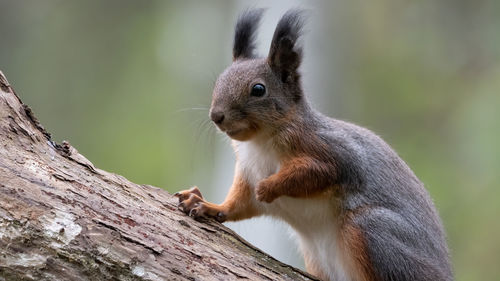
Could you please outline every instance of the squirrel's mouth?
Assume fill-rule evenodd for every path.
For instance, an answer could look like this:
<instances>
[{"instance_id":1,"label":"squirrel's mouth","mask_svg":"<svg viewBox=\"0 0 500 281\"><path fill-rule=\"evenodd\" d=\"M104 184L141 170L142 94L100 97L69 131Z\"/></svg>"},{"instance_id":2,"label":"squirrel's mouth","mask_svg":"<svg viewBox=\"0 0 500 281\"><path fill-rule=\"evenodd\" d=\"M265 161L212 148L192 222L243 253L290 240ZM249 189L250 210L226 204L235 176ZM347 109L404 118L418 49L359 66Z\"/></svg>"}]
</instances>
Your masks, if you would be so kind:
<instances>
[{"instance_id":1,"label":"squirrel's mouth","mask_svg":"<svg viewBox=\"0 0 500 281\"><path fill-rule=\"evenodd\" d=\"M256 132L256 128L255 128L249 124L244 122L231 122L233 123L221 124L216 124L219 130L226 134L226 135L232 139L240 141L244 141L250 139Z\"/></svg>"},{"instance_id":2,"label":"squirrel's mouth","mask_svg":"<svg viewBox=\"0 0 500 281\"><path fill-rule=\"evenodd\" d=\"M235 129L231 130L227 130L225 133L229 136L232 137L237 135L243 131L243 129Z\"/></svg>"},{"instance_id":3,"label":"squirrel's mouth","mask_svg":"<svg viewBox=\"0 0 500 281\"><path fill-rule=\"evenodd\" d=\"M250 128L240 128L236 129L226 130L225 132L231 139L241 141L245 141L251 139L255 134L256 133L254 129Z\"/></svg>"}]
</instances>

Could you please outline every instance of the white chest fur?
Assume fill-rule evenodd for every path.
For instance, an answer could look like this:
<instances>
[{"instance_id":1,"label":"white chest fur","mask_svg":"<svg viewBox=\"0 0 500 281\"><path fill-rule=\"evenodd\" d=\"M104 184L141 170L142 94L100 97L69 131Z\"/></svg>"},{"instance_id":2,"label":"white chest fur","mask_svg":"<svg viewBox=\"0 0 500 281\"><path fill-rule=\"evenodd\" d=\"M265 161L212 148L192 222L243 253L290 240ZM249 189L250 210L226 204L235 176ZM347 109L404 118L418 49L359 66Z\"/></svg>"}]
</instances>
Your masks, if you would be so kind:
<instances>
[{"instance_id":1,"label":"white chest fur","mask_svg":"<svg viewBox=\"0 0 500 281\"><path fill-rule=\"evenodd\" d=\"M269 204L256 201L255 203L263 213L286 221L296 231L301 249L304 254L310 257L311 261L331 280L343 280L347 281L352 279L344 269L345 265L342 259L346 255L340 253L337 241L338 230L334 199L323 196L311 199L301 199L283 196ZM233 145L237 154L238 168L253 189L260 181L279 171L280 167L280 159L271 142L256 142L252 141L244 142L233 141Z\"/></svg>"},{"instance_id":2,"label":"white chest fur","mask_svg":"<svg viewBox=\"0 0 500 281\"><path fill-rule=\"evenodd\" d=\"M238 159L238 167L247 181L252 187L256 187L259 181L277 172L280 167L280 162L277 154L270 141L264 141L260 142L254 141L241 142L233 141L233 145L235 149Z\"/></svg>"}]
</instances>

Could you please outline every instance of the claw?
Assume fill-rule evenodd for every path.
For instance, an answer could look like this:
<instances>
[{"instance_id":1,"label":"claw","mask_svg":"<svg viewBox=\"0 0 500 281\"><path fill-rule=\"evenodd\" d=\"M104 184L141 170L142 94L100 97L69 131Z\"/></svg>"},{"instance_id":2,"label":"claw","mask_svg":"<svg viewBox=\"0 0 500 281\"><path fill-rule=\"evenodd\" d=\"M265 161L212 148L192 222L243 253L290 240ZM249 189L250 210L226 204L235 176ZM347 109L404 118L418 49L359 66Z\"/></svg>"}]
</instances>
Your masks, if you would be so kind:
<instances>
[{"instance_id":1,"label":"claw","mask_svg":"<svg viewBox=\"0 0 500 281\"><path fill-rule=\"evenodd\" d=\"M181 195L180 192L177 192L173 194L173 196L178 197Z\"/></svg>"},{"instance_id":2,"label":"claw","mask_svg":"<svg viewBox=\"0 0 500 281\"><path fill-rule=\"evenodd\" d=\"M191 217L195 217L197 214L197 209L191 209L189 213L190 218Z\"/></svg>"},{"instance_id":3,"label":"claw","mask_svg":"<svg viewBox=\"0 0 500 281\"><path fill-rule=\"evenodd\" d=\"M197 186L193 186L190 190L191 193L195 194L201 198L203 198L203 197L200 191Z\"/></svg>"},{"instance_id":4,"label":"claw","mask_svg":"<svg viewBox=\"0 0 500 281\"><path fill-rule=\"evenodd\" d=\"M180 202L178 202L177 207L181 207L182 206L183 208L184 202L182 201Z\"/></svg>"}]
</instances>

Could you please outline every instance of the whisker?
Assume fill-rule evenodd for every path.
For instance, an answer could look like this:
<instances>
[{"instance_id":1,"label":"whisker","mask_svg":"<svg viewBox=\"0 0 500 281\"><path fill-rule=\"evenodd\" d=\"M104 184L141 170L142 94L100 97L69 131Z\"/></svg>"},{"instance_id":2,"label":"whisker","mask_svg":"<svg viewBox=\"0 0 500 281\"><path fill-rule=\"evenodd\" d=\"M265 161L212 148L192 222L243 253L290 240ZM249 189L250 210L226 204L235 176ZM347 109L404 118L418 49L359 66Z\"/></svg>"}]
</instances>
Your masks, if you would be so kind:
<instances>
[{"instance_id":1,"label":"whisker","mask_svg":"<svg viewBox=\"0 0 500 281\"><path fill-rule=\"evenodd\" d=\"M195 110L202 111L207 111L208 113L209 109L210 108L202 107L194 107L190 108L185 108L174 111L173 113L179 113L189 111L197 111Z\"/></svg>"}]
</instances>

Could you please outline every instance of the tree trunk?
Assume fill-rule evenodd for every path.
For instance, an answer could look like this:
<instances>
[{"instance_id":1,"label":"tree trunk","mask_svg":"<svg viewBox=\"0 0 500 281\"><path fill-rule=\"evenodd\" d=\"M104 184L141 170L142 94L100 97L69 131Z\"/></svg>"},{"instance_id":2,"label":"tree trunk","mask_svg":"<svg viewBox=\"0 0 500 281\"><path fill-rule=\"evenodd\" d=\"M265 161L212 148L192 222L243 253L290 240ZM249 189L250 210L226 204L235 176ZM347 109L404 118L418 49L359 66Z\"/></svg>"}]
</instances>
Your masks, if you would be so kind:
<instances>
[{"instance_id":1,"label":"tree trunk","mask_svg":"<svg viewBox=\"0 0 500 281\"><path fill-rule=\"evenodd\" d=\"M226 227L212 220L195 221L177 209L177 199L164 190L147 185L139 185L130 182L121 176L98 169L67 142L60 145L51 141L50 135L40 124L29 107L22 103L0 71L0 280L230 280L234 279L267 280L311 280L311 276L297 269L279 262L251 245Z\"/></svg>"}]
</instances>

